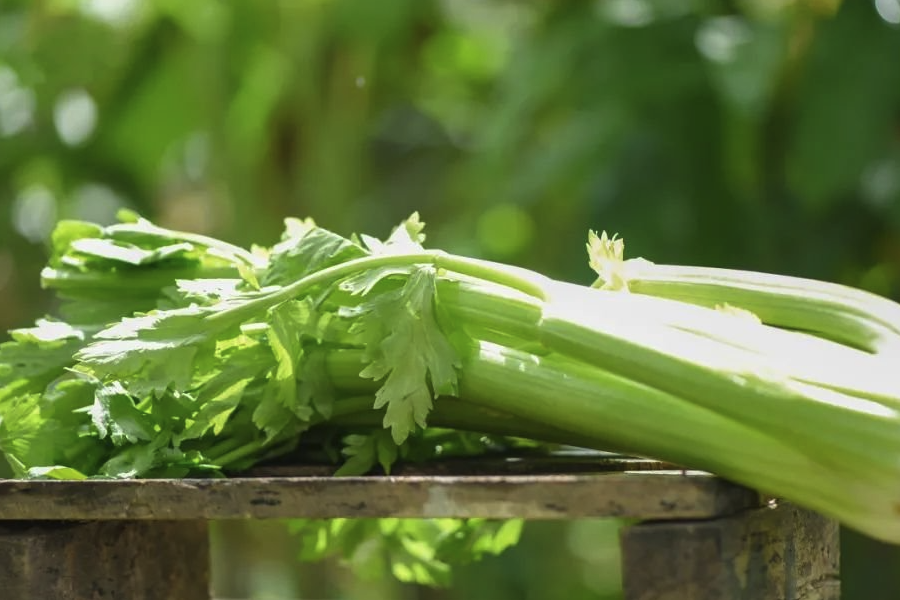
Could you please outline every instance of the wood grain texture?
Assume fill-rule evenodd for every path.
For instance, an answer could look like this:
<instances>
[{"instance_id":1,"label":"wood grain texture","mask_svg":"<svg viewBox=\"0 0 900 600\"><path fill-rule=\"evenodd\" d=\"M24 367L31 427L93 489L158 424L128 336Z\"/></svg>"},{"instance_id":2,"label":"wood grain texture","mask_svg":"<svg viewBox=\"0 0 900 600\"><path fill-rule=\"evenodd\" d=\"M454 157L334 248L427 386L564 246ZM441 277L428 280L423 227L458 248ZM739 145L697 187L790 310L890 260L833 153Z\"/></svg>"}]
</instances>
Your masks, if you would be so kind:
<instances>
[{"instance_id":1,"label":"wood grain texture","mask_svg":"<svg viewBox=\"0 0 900 600\"><path fill-rule=\"evenodd\" d=\"M757 493L706 474L661 470L550 475L414 475L334 478L325 476L279 477L243 477L227 479L42 481L0 480L0 520L217 519L363 517L469 517L549 519L566 519L584 517L621 517L645 519L697 519L730 514L758 504Z\"/></svg>"},{"instance_id":2,"label":"wood grain texture","mask_svg":"<svg viewBox=\"0 0 900 600\"><path fill-rule=\"evenodd\" d=\"M707 521L646 523L628 528L622 532L623 583L626 600L840 600L839 565L839 528L835 521L788 504L782 504L774 508L753 509L731 517Z\"/></svg>"},{"instance_id":3,"label":"wood grain texture","mask_svg":"<svg viewBox=\"0 0 900 600\"><path fill-rule=\"evenodd\" d=\"M43 522L0 523L0 599L91 600L208 600L209 559L207 526L201 522Z\"/></svg>"}]
</instances>

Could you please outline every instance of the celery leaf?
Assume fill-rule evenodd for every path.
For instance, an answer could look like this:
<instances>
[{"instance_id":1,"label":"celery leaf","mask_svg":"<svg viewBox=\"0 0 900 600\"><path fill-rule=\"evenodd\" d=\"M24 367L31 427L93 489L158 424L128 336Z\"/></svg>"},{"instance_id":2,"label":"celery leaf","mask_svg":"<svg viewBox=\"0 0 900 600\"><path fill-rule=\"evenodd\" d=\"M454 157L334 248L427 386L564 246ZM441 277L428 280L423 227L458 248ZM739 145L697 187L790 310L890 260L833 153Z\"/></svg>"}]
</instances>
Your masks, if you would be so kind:
<instances>
[{"instance_id":1,"label":"celery leaf","mask_svg":"<svg viewBox=\"0 0 900 600\"><path fill-rule=\"evenodd\" d=\"M369 362L359 375L376 380L385 380L376 394L375 409L386 407L383 425L390 429L395 442L401 444L417 426L425 428L427 416L432 407L432 398L441 395L454 395L457 391L457 369L460 365L459 357L440 327L435 312L435 270L429 267L420 267L413 271L403 288L382 293L358 308L361 314L352 331L359 333L366 342L366 355Z\"/></svg>"},{"instance_id":2,"label":"celery leaf","mask_svg":"<svg viewBox=\"0 0 900 600\"><path fill-rule=\"evenodd\" d=\"M302 220L288 218L286 222L286 229L281 242L273 247L269 266L261 280L262 285L286 285L318 270L367 255L367 251L351 240L316 226L310 219Z\"/></svg>"},{"instance_id":3,"label":"celery leaf","mask_svg":"<svg viewBox=\"0 0 900 600\"><path fill-rule=\"evenodd\" d=\"M101 439L109 437L113 444L120 446L126 443L135 443L140 440L147 441L155 438L153 419L146 413L137 408L133 399L119 383L111 383L97 388L94 403L90 411L93 423L99 433Z\"/></svg>"}]
</instances>

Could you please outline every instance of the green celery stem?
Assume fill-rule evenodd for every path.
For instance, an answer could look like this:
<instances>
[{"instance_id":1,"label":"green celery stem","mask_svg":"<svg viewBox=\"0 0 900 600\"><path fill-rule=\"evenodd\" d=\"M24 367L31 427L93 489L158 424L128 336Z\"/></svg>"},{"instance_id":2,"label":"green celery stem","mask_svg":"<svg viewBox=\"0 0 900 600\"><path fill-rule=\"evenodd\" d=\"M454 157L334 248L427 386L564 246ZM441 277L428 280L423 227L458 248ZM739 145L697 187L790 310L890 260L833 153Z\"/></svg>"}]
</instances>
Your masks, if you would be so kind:
<instances>
[{"instance_id":1,"label":"green celery stem","mask_svg":"<svg viewBox=\"0 0 900 600\"><path fill-rule=\"evenodd\" d=\"M888 498L883 495L872 495L869 481L861 481L852 473L829 469L786 444L758 430L671 395L562 357L541 357L483 344L466 359L461 372L460 396L468 401L558 430L603 442L589 447L633 453L712 472L763 491L776 490L789 499L829 515L880 539L900 539L900 523L893 516L893 506L881 506ZM373 384L356 376L364 363L362 351L342 350L330 352L326 364L337 388L357 393L372 388Z\"/></svg>"},{"instance_id":2,"label":"green celery stem","mask_svg":"<svg viewBox=\"0 0 900 600\"><path fill-rule=\"evenodd\" d=\"M710 307L726 303L752 311L765 323L809 332L872 352L879 352L888 348L897 349L900 335L900 305L876 295L837 284L787 276L713 268L663 265L647 265L629 277L628 287L634 293L668 298Z\"/></svg>"},{"instance_id":3,"label":"green celery stem","mask_svg":"<svg viewBox=\"0 0 900 600\"><path fill-rule=\"evenodd\" d=\"M684 333L682 339L670 344L674 334L663 340L645 328L599 323L583 324L563 316L545 316L540 326L540 340L551 349L684 398L728 417L745 422L762 430L776 432L811 455L824 454L831 461L862 470L897 472L900 422L894 410L873 402L785 379L769 380L765 374L742 369L742 363L732 369L720 346L703 347L704 339ZM890 482L890 489L898 487Z\"/></svg>"},{"instance_id":4,"label":"green celery stem","mask_svg":"<svg viewBox=\"0 0 900 600\"><path fill-rule=\"evenodd\" d=\"M615 450L609 441L595 436L576 435L571 432L559 430L542 423L536 423L508 413L456 398L442 396L428 415L428 426L444 428L509 437L525 438L548 443L609 450ZM380 427L383 421L384 409L373 410L374 399L371 395L338 400L335 404L335 414L324 423L341 427L360 427L365 428Z\"/></svg>"}]
</instances>

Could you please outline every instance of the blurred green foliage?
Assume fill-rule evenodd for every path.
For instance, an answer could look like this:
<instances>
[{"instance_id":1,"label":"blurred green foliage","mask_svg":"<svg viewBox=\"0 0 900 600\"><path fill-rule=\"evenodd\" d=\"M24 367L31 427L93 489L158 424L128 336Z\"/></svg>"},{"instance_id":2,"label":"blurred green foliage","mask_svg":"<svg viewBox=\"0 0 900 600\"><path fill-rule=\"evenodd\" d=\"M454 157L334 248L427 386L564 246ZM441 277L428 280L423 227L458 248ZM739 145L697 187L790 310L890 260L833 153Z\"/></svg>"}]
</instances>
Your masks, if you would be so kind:
<instances>
[{"instance_id":1,"label":"blurred green foliage","mask_svg":"<svg viewBox=\"0 0 900 600\"><path fill-rule=\"evenodd\" d=\"M111 221L118 207L131 207L166 225L204 232L245 244L274 241L285 215L309 215L331 229L381 234L415 209L428 221L431 245L516 263L580 282L590 280L582 250L587 228L605 228L625 235L629 253L661 262L730 266L831 279L898 297L900 283L900 0L604 0L554 3L535 0L270 0L4 0L0 5L0 328L23 325L52 308L38 286L47 235L58 217ZM584 524L568 529L538 526L519 548L491 566L476 565L460 574L455 592L409 592L408 598L570 598L615 596L614 526ZM351 584L329 589L348 597L373 597L374 588ZM230 589L264 595L245 580ZM398 589L385 588L385 597L404 597Z\"/></svg>"}]
</instances>

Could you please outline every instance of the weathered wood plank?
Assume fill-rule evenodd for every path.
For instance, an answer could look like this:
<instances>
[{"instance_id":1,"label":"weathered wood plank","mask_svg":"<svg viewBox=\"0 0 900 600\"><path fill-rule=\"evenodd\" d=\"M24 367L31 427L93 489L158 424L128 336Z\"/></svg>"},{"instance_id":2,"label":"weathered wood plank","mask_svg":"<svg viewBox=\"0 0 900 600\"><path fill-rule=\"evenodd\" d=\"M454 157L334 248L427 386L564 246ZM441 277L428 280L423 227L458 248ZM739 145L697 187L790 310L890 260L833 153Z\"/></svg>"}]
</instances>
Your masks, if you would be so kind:
<instances>
[{"instance_id":1,"label":"weathered wood plank","mask_svg":"<svg viewBox=\"0 0 900 600\"><path fill-rule=\"evenodd\" d=\"M6 599L101 600L208 600L209 561L207 525L202 522L167 521L147 522L42 522L0 523L0 597Z\"/></svg>"},{"instance_id":2,"label":"weathered wood plank","mask_svg":"<svg viewBox=\"0 0 900 600\"><path fill-rule=\"evenodd\" d=\"M673 471L638 471L634 472L555 475L387 476L335 478L322 476L163 480L77 481L0 480L0 520L209 519L368 517L469 517L551 519L565 519L585 517L620 517L650 519L696 519L730 514L758 504L758 494L704 473Z\"/></svg>"},{"instance_id":3,"label":"weathered wood plank","mask_svg":"<svg viewBox=\"0 0 900 600\"><path fill-rule=\"evenodd\" d=\"M705 521L644 523L625 529L621 537L624 598L630 600L840 600L839 565L839 527L835 521L789 504L781 504L776 507L749 510L734 516Z\"/></svg>"}]
</instances>

